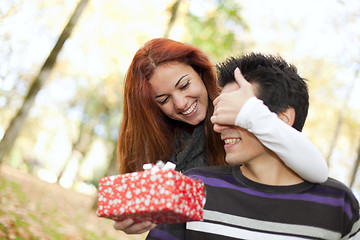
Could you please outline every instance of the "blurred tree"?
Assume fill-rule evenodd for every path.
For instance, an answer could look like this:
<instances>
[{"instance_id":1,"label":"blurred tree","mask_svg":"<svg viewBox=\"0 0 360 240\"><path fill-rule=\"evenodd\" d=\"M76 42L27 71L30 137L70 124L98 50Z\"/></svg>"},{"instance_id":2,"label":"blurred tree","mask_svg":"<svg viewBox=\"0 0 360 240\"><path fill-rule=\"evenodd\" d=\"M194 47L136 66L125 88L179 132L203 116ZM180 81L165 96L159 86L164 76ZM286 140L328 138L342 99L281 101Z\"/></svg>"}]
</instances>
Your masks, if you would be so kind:
<instances>
[{"instance_id":1,"label":"blurred tree","mask_svg":"<svg viewBox=\"0 0 360 240\"><path fill-rule=\"evenodd\" d=\"M66 40L70 37L71 33L79 18L88 1L89 0L81 0L78 4L74 12L57 41L55 45L42 67L39 73L35 78L29 89L27 94L21 107L14 118L13 118L5 132L5 133L0 143L0 165L11 149L22 127L35 100L36 95L42 87L49 76L52 69L55 64L57 57L63 46Z\"/></svg>"},{"instance_id":2,"label":"blurred tree","mask_svg":"<svg viewBox=\"0 0 360 240\"><path fill-rule=\"evenodd\" d=\"M243 32L249 30L246 22L241 16L241 8L239 2L234 0L213 0L214 7L208 11L202 16L195 13L189 10L186 17L185 26L188 32L184 37L184 40L198 47L208 54L211 60L215 62L221 61L228 56L241 53L244 48L246 43L243 41L240 42L237 36Z\"/></svg>"},{"instance_id":3,"label":"blurred tree","mask_svg":"<svg viewBox=\"0 0 360 240\"><path fill-rule=\"evenodd\" d=\"M308 81L310 100L310 107L305 127L303 132L318 146L322 153L326 153L329 149L329 140L334 142L334 134L341 118L341 134L338 130L337 144L333 146L338 152L339 150L343 153L342 158L353 155L352 151L357 151L353 147L360 136L359 127L356 111L352 110L348 104L348 100L343 99L338 92L346 92L347 95L350 87L344 84L344 79L339 80L337 76L342 70L342 68L325 58L319 59L313 59L308 56L296 61L295 65L299 66L299 70ZM332 162L328 161L329 167L337 168L339 163L347 165L347 159L338 160L334 158ZM351 88L355 89L353 85Z\"/></svg>"},{"instance_id":4,"label":"blurred tree","mask_svg":"<svg viewBox=\"0 0 360 240\"><path fill-rule=\"evenodd\" d=\"M112 137L112 132L118 132L118 125L117 123L115 127L113 123L112 123L114 119L114 114L110 114L111 111L108 111L109 115L109 117L106 125L107 133L107 138L109 153L110 153L108 157L109 161L105 171L103 171L102 175L95 174L93 175L97 176L92 182L98 190L98 180L100 177L116 175L120 172L118 172L117 161L117 138ZM96 194L93 203L91 209L95 210L97 207L98 198Z\"/></svg>"},{"instance_id":5,"label":"blurred tree","mask_svg":"<svg viewBox=\"0 0 360 240\"><path fill-rule=\"evenodd\" d=\"M18 7L22 4L24 0L22 0L18 2L11 6L9 10L6 13L0 14L0 23L3 20L7 17L13 14Z\"/></svg>"},{"instance_id":6,"label":"blurred tree","mask_svg":"<svg viewBox=\"0 0 360 240\"><path fill-rule=\"evenodd\" d=\"M323 154L325 153L328 146L332 131L335 127L334 121L329 121L324 124L324 119L333 119L337 114L341 107L340 101L337 101L338 97L334 92L341 87L341 83L336 79L336 73L340 69L333 63L326 59L314 59L308 56L297 59L294 63L305 78L308 79L308 83L310 99L310 103L308 115L303 132L318 146ZM333 99L332 104L328 104L330 99Z\"/></svg>"},{"instance_id":7,"label":"blurred tree","mask_svg":"<svg viewBox=\"0 0 360 240\"><path fill-rule=\"evenodd\" d=\"M100 168L94 168L92 174L87 173L87 175L91 175L94 179L86 179L86 181L96 184L96 179L103 176L105 172L109 172L116 173L116 160L113 164L113 152L116 151L116 142L121 109L118 104L122 95L117 93L121 92L122 86L118 82L118 76L112 74L102 80L99 85L90 86L88 84L78 89L79 94L73 99L72 105L78 109L81 109L81 120L78 125L79 131L75 134L77 135L67 160L63 165L61 172L65 171L70 163L72 156L78 156L77 160L79 164L75 173L74 184L79 179L84 179L81 169L86 168L86 161L93 142L100 139L106 150L106 158L109 162L102 163ZM114 166L114 169L108 169L107 166ZM80 155L76 153L81 153Z\"/></svg>"},{"instance_id":8,"label":"blurred tree","mask_svg":"<svg viewBox=\"0 0 360 240\"><path fill-rule=\"evenodd\" d=\"M330 164L330 157L331 157L338 138L340 133L341 128L343 124L344 118L344 116L349 108L349 101L352 94L355 88L354 89L355 84L358 79L359 75L359 69L357 69L355 73L355 76L347 89L346 95L343 101L343 105L340 110L338 114L337 120L335 128L334 135L330 143L329 149L326 158L328 165ZM357 170L357 165L356 168Z\"/></svg>"},{"instance_id":9,"label":"blurred tree","mask_svg":"<svg viewBox=\"0 0 360 240\"><path fill-rule=\"evenodd\" d=\"M355 182L356 177L358 168L360 163L360 140L359 138L358 144L357 157L354 163L353 169L350 177L350 185L349 183L350 188L352 188Z\"/></svg>"},{"instance_id":10,"label":"blurred tree","mask_svg":"<svg viewBox=\"0 0 360 240\"><path fill-rule=\"evenodd\" d=\"M76 141L72 144L72 148L70 153L63 166L60 170L57 178L57 182L59 182L62 176L75 153L76 152L80 153L79 166L80 164L81 165L82 160L84 159L90 148L94 133L94 130L97 123L97 118L94 117L89 119L88 112L89 112L90 104L92 104L91 100L87 101L86 101L82 118L80 122L79 131L78 137L77 137ZM79 169L81 167L80 166L77 168Z\"/></svg>"},{"instance_id":11,"label":"blurred tree","mask_svg":"<svg viewBox=\"0 0 360 240\"><path fill-rule=\"evenodd\" d=\"M181 0L175 0L174 2L168 10L169 11L171 16L168 24L166 28L163 36L164 38L168 38L171 30L174 25L174 24L176 20L179 7Z\"/></svg>"},{"instance_id":12,"label":"blurred tree","mask_svg":"<svg viewBox=\"0 0 360 240\"><path fill-rule=\"evenodd\" d=\"M97 179L105 175L113 175L117 173L116 162L116 148L117 138L113 135L114 129L117 133L119 119L118 116L118 109L109 109L113 106L105 101L98 101L98 106L92 114L93 115L94 113L99 114L99 117L94 117L90 118L90 121L94 121L96 124L92 130L93 135L89 139L92 141L88 143L87 151L90 151L91 144L96 137L100 138L105 146L106 150L106 163L103 164L104 167L100 172L99 169L93 169L94 173L92 175L94 179L85 179L90 182L97 184ZM81 170L86 164L86 154L83 154L79 161L79 166L75 174L74 183L79 179L84 179L81 175ZM101 132L96 133L96 128L102 128ZM93 127L93 124L89 125ZM89 113L89 111L86 112Z\"/></svg>"}]
</instances>

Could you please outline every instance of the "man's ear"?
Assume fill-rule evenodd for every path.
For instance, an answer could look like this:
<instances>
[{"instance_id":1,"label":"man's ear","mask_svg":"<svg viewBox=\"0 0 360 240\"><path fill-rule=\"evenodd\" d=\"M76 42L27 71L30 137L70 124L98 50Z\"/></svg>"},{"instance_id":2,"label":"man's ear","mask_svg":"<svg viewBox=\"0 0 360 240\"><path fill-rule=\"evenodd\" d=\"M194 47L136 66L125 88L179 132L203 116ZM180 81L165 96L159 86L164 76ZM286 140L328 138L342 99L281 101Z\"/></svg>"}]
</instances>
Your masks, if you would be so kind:
<instances>
[{"instance_id":1,"label":"man's ear","mask_svg":"<svg viewBox=\"0 0 360 240\"><path fill-rule=\"evenodd\" d=\"M296 114L294 108L290 107L288 107L284 112L280 113L278 113L278 117L287 124L291 126L294 124Z\"/></svg>"}]
</instances>

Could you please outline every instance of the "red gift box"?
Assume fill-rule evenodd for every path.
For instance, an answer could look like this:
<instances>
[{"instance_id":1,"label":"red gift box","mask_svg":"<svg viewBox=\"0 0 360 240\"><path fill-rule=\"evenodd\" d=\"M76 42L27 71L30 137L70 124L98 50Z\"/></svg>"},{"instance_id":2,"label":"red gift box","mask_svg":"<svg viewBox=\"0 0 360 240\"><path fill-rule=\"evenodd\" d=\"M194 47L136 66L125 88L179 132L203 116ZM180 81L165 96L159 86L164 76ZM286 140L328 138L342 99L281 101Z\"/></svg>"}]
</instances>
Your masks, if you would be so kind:
<instances>
[{"instance_id":1,"label":"red gift box","mask_svg":"<svg viewBox=\"0 0 360 240\"><path fill-rule=\"evenodd\" d=\"M174 170L160 170L155 171L150 170L100 178L99 185L97 216L112 219L118 221L128 218L132 218L135 222L139 222L148 220L156 224L161 224L178 223L190 221L199 221L203 220L203 207L205 200L204 184L200 180L196 181Z\"/></svg>"}]
</instances>

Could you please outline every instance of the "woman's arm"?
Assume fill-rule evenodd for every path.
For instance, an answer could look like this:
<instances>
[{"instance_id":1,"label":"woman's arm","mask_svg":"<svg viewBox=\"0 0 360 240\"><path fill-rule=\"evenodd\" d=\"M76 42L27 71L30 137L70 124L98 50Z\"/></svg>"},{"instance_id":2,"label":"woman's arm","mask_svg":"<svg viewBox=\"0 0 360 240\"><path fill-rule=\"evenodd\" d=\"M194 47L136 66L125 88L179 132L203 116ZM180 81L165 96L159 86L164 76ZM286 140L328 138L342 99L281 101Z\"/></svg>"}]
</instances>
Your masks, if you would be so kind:
<instances>
[{"instance_id":1,"label":"woman's arm","mask_svg":"<svg viewBox=\"0 0 360 240\"><path fill-rule=\"evenodd\" d=\"M280 119L265 106L262 101L256 98L251 84L245 80L238 69L235 72L235 78L240 87L239 90L227 93L223 93L213 101L215 106L214 115L211 119L215 131L221 125L236 125L246 129L253 134L268 148L277 154L284 163L304 179L314 183L320 183L325 181L328 177L328 168L326 162L321 153L313 143L300 132L288 125Z\"/></svg>"},{"instance_id":2,"label":"woman's arm","mask_svg":"<svg viewBox=\"0 0 360 240\"><path fill-rule=\"evenodd\" d=\"M252 96L244 105L238 114L235 121L235 125L246 129L253 134L268 148L277 154L284 163L304 179L314 183L320 183L326 181L328 177L328 168L326 162L318 148L307 138L303 134L287 124L280 119L264 105L262 101Z\"/></svg>"}]
</instances>

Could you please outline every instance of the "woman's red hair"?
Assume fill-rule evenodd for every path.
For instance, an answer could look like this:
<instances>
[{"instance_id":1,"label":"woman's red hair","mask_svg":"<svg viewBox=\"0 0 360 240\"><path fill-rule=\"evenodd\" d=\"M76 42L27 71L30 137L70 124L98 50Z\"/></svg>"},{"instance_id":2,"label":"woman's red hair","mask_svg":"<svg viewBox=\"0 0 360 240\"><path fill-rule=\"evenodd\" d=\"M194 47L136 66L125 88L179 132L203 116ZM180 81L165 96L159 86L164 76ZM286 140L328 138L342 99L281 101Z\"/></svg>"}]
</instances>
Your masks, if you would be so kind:
<instances>
[{"instance_id":1,"label":"woman's red hair","mask_svg":"<svg viewBox=\"0 0 360 240\"><path fill-rule=\"evenodd\" d=\"M157 67L162 64L174 61L180 62L191 66L201 77L207 90L209 98L208 110L204 121L207 153L207 158L209 165L224 165L224 151L222 142L218 134L213 131L210 118L213 113L213 108L212 101L218 96L220 89L216 82L216 74L213 66L205 54L198 49L192 46L172 40L164 38L158 38L149 41L141 48L137 51L130 65L125 77L124 90L123 113L123 117L119 133L118 148L118 165L120 173L125 173L137 171L141 171L144 163L154 163L159 160L165 160L169 158L174 146L175 138L181 127L186 125L170 119L163 113L154 101L149 80Z\"/></svg>"}]
</instances>

